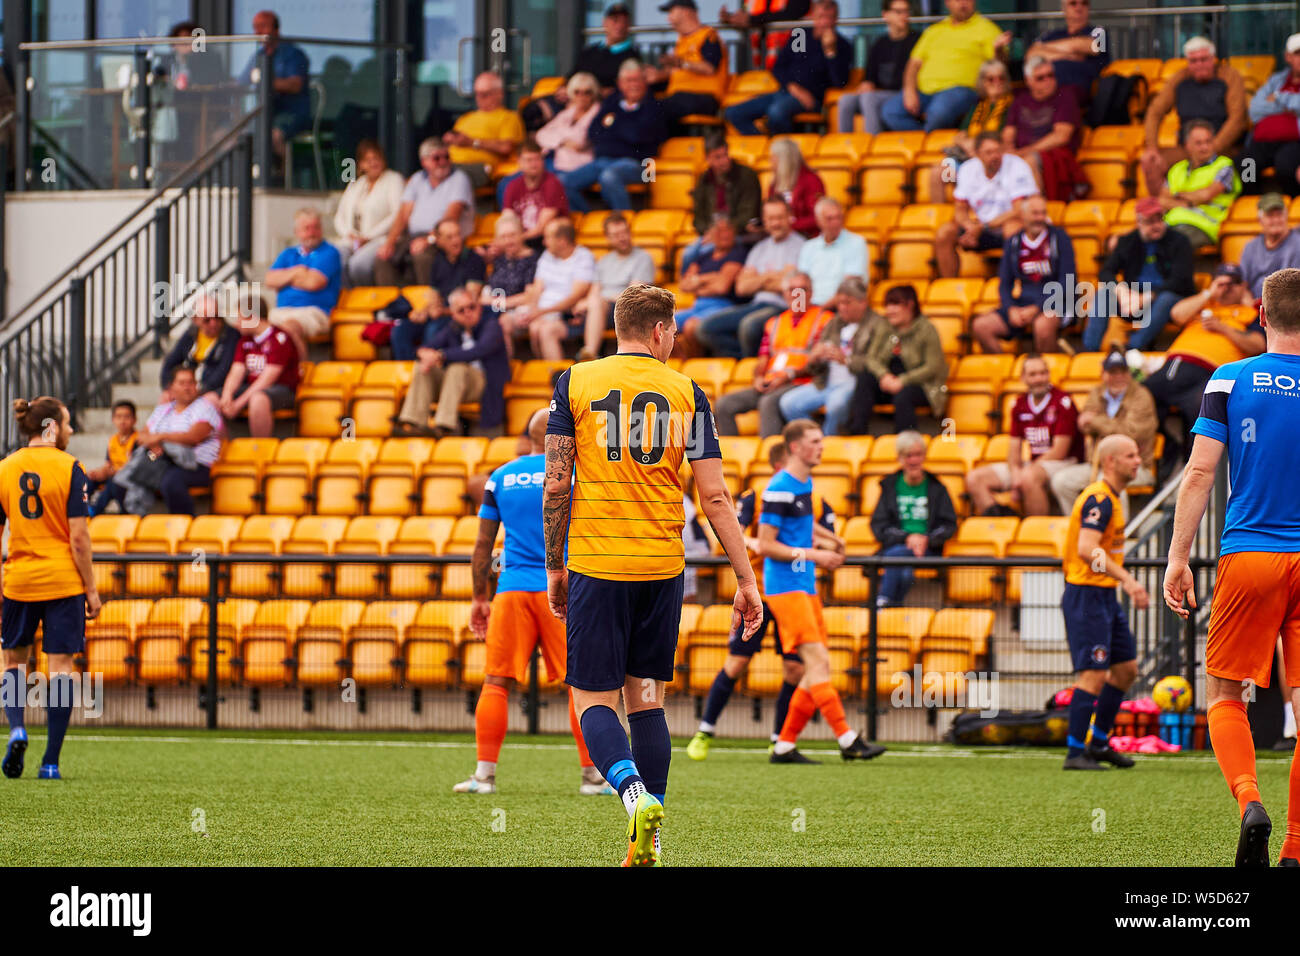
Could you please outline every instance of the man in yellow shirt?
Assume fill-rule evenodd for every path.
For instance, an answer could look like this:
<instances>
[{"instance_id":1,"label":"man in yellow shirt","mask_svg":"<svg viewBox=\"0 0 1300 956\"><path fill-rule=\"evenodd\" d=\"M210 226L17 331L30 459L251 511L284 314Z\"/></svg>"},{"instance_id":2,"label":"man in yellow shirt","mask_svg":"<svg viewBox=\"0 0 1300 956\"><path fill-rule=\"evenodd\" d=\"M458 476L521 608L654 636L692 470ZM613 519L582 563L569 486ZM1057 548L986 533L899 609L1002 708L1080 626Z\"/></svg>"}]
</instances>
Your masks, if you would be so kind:
<instances>
[{"instance_id":1,"label":"man in yellow shirt","mask_svg":"<svg viewBox=\"0 0 1300 956\"><path fill-rule=\"evenodd\" d=\"M932 25L924 31L912 50L905 72L902 91L884 103L881 113L884 126L892 131L958 128L978 99L975 86L979 68L987 61L1005 56L1012 38L1010 32L1000 32L995 24L975 11L975 0L946 0L949 17Z\"/></svg>"},{"instance_id":2,"label":"man in yellow shirt","mask_svg":"<svg viewBox=\"0 0 1300 956\"><path fill-rule=\"evenodd\" d=\"M517 112L504 108L504 86L500 76L491 72L483 72L474 81L474 95L477 108L459 116L452 130L442 135L443 142L449 147L452 163L467 174L475 188L488 184L497 164L513 155L524 139L524 127Z\"/></svg>"},{"instance_id":3,"label":"man in yellow shirt","mask_svg":"<svg viewBox=\"0 0 1300 956\"><path fill-rule=\"evenodd\" d=\"M672 54L661 55L658 67L647 67L646 77L655 93L664 95L661 103L672 127L677 125L683 117L694 114L716 115L727 90L728 74L726 55L720 37L714 29L701 23L695 0L669 0L658 8L666 13L669 24L679 35Z\"/></svg>"}]
</instances>

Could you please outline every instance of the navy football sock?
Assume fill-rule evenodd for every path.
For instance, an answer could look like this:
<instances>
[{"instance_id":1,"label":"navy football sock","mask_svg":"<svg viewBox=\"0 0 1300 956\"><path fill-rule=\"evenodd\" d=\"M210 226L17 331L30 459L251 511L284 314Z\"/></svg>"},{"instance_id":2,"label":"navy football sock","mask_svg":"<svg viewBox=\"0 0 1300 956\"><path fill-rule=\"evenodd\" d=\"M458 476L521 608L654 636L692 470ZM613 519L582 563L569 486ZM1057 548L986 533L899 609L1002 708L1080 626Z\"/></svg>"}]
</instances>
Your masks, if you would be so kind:
<instances>
[{"instance_id":1,"label":"navy football sock","mask_svg":"<svg viewBox=\"0 0 1300 956\"><path fill-rule=\"evenodd\" d=\"M6 669L0 679L0 698L3 702L6 719L11 730L24 727L24 702L26 689L22 677L22 668L12 667Z\"/></svg>"},{"instance_id":2,"label":"navy football sock","mask_svg":"<svg viewBox=\"0 0 1300 956\"><path fill-rule=\"evenodd\" d=\"M629 714L628 719L630 728L632 753L637 767L642 775L647 791L662 803L664 802L671 757L671 741L663 707Z\"/></svg>"},{"instance_id":3,"label":"navy football sock","mask_svg":"<svg viewBox=\"0 0 1300 956\"><path fill-rule=\"evenodd\" d=\"M1125 698L1126 692L1119 689L1109 683L1105 683L1097 700L1095 720L1093 724L1093 742L1100 746L1107 743L1121 704Z\"/></svg>"},{"instance_id":4,"label":"navy football sock","mask_svg":"<svg viewBox=\"0 0 1300 956\"><path fill-rule=\"evenodd\" d=\"M1073 690L1072 698L1069 707L1067 747L1068 745L1068 756L1072 757L1084 753L1085 744L1097 697L1077 686Z\"/></svg>"},{"instance_id":5,"label":"navy football sock","mask_svg":"<svg viewBox=\"0 0 1300 956\"><path fill-rule=\"evenodd\" d=\"M49 684L49 699L47 703L47 721L48 741L42 764L58 765L62 744L71 718L73 694L73 680L70 674L56 674L51 677Z\"/></svg>"},{"instance_id":6,"label":"navy football sock","mask_svg":"<svg viewBox=\"0 0 1300 956\"><path fill-rule=\"evenodd\" d=\"M702 718L702 722L712 725L716 724L735 687L735 679L728 676L725 670L720 670L715 678L707 696ZM635 739L635 728L632 733Z\"/></svg>"},{"instance_id":7,"label":"navy football sock","mask_svg":"<svg viewBox=\"0 0 1300 956\"><path fill-rule=\"evenodd\" d=\"M626 734L614 711L603 704L585 708L580 719L582 735L594 764L609 784L616 789L631 813L636 801L636 797L646 789L633 757Z\"/></svg>"},{"instance_id":8,"label":"navy football sock","mask_svg":"<svg viewBox=\"0 0 1300 956\"><path fill-rule=\"evenodd\" d=\"M774 739L779 735L785 723L791 699L798 687L798 683L783 682L775 703Z\"/></svg>"}]
</instances>

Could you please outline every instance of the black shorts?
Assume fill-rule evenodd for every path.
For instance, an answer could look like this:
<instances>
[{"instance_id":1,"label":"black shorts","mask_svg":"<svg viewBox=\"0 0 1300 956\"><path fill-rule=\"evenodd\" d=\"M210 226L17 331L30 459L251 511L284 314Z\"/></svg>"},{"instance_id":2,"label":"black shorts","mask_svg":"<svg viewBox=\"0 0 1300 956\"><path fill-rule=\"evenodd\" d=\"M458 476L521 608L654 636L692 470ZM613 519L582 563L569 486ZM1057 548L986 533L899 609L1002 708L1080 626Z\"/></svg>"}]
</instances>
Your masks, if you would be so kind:
<instances>
[{"instance_id":1,"label":"black shorts","mask_svg":"<svg viewBox=\"0 0 1300 956\"><path fill-rule=\"evenodd\" d=\"M1062 610L1065 621L1067 641L1075 671L1096 670L1107 670L1113 665L1136 659L1135 642L1124 611L1113 588L1090 585L1077 585L1066 582L1062 599Z\"/></svg>"},{"instance_id":2,"label":"black shorts","mask_svg":"<svg viewBox=\"0 0 1300 956\"><path fill-rule=\"evenodd\" d=\"M1000 230L985 227L981 227L976 246L974 251L981 252L1004 248L1005 238Z\"/></svg>"},{"instance_id":3,"label":"black shorts","mask_svg":"<svg viewBox=\"0 0 1300 956\"><path fill-rule=\"evenodd\" d=\"M1000 317L1004 328L997 333L997 337L1008 340L1031 336L1033 332L1032 326L1025 326L1017 329L1012 327L1010 323L1008 310L1000 306L993 311ZM1066 329L1073 323L1067 318L1061 318L1059 327L1062 331ZM1018 302L1013 304L1019 306L1031 304Z\"/></svg>"},{"instance_id":4,"label":"black shorts","mask_svg":"<svg viewBox=\"0 0 1300 956\"><path fill-rule=\"evenodd\" d=\"M566 623L567 667L566 683L579 689L596 692L622 689L628 677L672 681L683 599L683 573L667 579L635 581L601 579L569 571Z\"/></svg>"},{"instance_id":5,"label":"black shorts","mask_svg":"<svg viewBox=\"0 0 1300 956\"><path fill-rule=\"evenodd\" d=\"M5 598L0 616L0 645L5 649L31 646L38 626L43 624L42 648L46 654L77 654L85 651L85 594L80 594L61 598L30 602Z\"/></svg>"},{"instance_id":6,"label":"black shorts","mask_svg":"<svg viewBox=\"0 0 1300 956\"><path fill-rule=\"evenodd\" d=\"M802 660L796 652L784 652L781 642L779 627L766 601L763 601L763 619L758 630L749 641L742 640L743 626L729 636L728 653L735 656L751 657L760 650L770 624L773 635L773 643L775 651L787 660L798 662Z\"/></svg>"},{"instance_id":7,"label":"black shorts","mask_svg":"<svg viewBox=\"0 0 1300 956\"><path fill-rule=\"evenodd\" d=\"M291 409L295 407L296 393L295 389L281 384L274 384L265 389L274 410ZM246 380L239 388L235 395L236 399L241 396L248 390L252 383Z\"/></svg>"}]
</instances>

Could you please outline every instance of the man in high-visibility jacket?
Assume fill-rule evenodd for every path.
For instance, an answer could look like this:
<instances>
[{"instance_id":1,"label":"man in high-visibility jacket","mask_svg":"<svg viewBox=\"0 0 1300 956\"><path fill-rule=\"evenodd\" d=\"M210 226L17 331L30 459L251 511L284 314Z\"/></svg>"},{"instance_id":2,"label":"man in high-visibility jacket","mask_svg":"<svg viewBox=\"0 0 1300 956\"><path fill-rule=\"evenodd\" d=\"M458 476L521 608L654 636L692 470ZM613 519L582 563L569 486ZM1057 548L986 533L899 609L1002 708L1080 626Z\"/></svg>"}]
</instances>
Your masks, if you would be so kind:
<instances>
[{"instance_id":1,"label":"man in high-visibility jacket","mask_svg":"<svg viewBox=\"0 0 1300 956\"><path fill-rule=\"evenodd\" d=\"M727 90L728 82L728 69L723 45L716 31L700 22L696 0L668 0L658 8L666 13L669 24L679 35L673 53L660 56L659 66L646 69L647 79L656 93L665 93L661 103L671 124L677 124L683 117L694 114L716 115Z\"/></svg>"}]
</instances>

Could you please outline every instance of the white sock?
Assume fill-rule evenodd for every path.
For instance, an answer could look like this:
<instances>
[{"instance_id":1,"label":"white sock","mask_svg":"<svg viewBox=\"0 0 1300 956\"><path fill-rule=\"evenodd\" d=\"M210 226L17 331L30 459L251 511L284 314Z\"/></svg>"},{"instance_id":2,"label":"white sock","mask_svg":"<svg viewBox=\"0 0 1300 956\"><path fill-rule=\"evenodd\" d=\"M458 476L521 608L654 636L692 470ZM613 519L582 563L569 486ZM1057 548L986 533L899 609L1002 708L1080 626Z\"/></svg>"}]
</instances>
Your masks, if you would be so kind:
<instances>
[{"instance_id":1,"label":"white sock","mask_svg":"<svg viewBox=\"0 0 1300 956\"><path fill-rule=\"evenodd\" d=\"M779 739L779 734L774 732L770 736L770 743L776 743Z\"/></svg>"},{"instance_id":2,"label":"white sock","mask_svg":"<svg viewBox=\"0 0 1300 956\"><path fill-rule=\"evenodd\" d=\"M629 816L633 816L635 812L637 802L640 795L646 793L646 789L641 781L636 781L630 785L622 794L622 799Z\"/></svg>"},{"instance_id":3,"label":"white sock","mask_svg":"<svg viewBox=\"0 0 1300 956\"><path fill-rule=\"evenodd\" d=\"M709 723L704 721L701 721L698 728L700 732L712 735L715 729L715 725Z\"/></svg>"},{"instance_id":4,"label":"white sock","mask_svg":"<svg viewBox=\"0 0 1300 956\"><path fill-rule=\"evenodd\" d=\"M837 737L837 742L841 749L848 747L857 739L858 735L856 731L850 729Z\"/></svg>"},{"instance_id":5,"label":"white sock","mask_svg":"<svg viewBox=\"0 0 1300 956\"><path fill-rule=\"evenodd\" d=\"M1289 701L1284 704L1284 738L1296 737L1297 733L1297 727L1296 718L1292 703Z\"/></svg>"},{"instance_id":6,"label":"white sock","mask_svg":"<svg viewBox=\"0 0 1300 956\"><path fill-rule=\"evenodd\" d=\"M475 776L482 780L494 779L497 763L488 761L478 761Z\"/></svg>"},{"instance_id":7,"label":"white sock","mask_svg":"<svg viewBox=\"0 0 1300 956\"><path fill-rule=\"evenodd\" d=\"M774 754L783 755L792 751L795 749L795 743L778 739L775 743Z\"/></svg>"}]
</instances>

